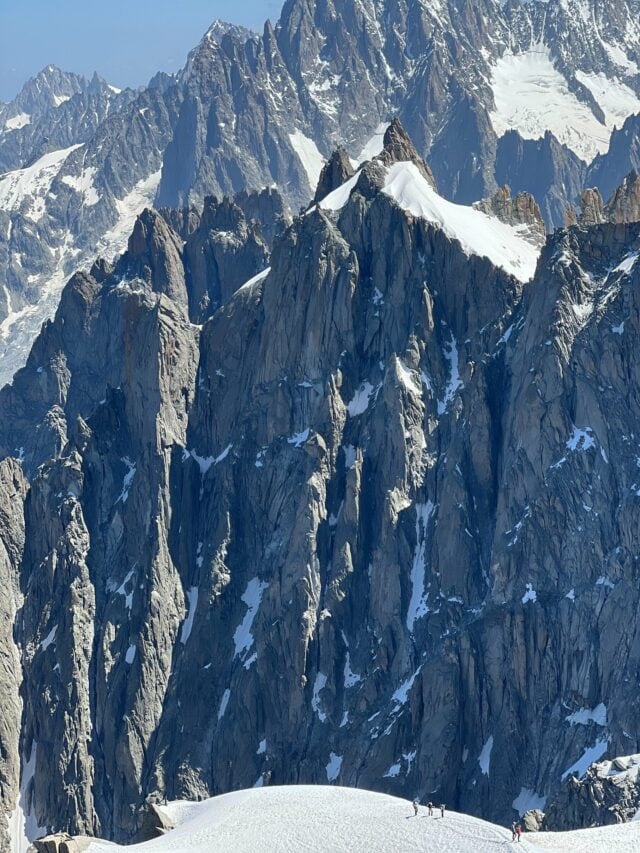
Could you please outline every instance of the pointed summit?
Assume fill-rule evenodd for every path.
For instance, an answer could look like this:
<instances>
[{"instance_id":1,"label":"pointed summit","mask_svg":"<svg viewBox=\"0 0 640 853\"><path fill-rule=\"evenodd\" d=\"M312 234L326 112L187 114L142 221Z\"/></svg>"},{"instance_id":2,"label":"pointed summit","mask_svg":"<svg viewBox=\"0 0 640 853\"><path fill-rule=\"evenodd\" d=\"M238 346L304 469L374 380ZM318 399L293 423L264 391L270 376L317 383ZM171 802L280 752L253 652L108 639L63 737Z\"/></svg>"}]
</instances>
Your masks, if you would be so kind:
<instances>
[{"instance_id":1,"label":"pointed summit","mask_svg":"<svg viewBox=\"0 0 640 853\"><path fill-rule=\"evenodd\" d=\"M179 304L186 305L187 299L182 257L182 241L157 211L147 207L136 220L132 234L129 240L127 253L122 258L123 276L130 279L135 277L144 281L156 292L164 293Z\"/></svg>"},{"instance_id":2,"label":"pointed summit","mask_svg":"<svg viewBox=\"0 0 640 853\"><path fill-rule=\"evenodd\" d=\"M607 218L614 223L634 222L640 220L640 177L634 168L625 178L621 185L617 188L609 199L605 207Z\"/></svg>"},{"instance_id":3,"label":"pointed summit","mask_svg":"<svg viewBox=\"0 0 640 853\"><path fill-rule=\"evenodd\" d=\"M414 163L432 187L436 190L436 182L430 168L420 156L406 131L398 118L394 118L385 133L383 140L383 150L375 159L388 166L394 163L409 161Z\"/></svg>"},{"instance_id":4,"label":"pointed summit","mask_svg":"<svg viewBox=\"0 0 640 853\"><path fill-rule=\"evenodd\" d=\"M322 169L314 198L314 203L316 203L324 198L331 192L344 183L353 176L355 172L348 155L344 148L340 147L333 152L333 153Z\"/></svg>"}]
</instances>

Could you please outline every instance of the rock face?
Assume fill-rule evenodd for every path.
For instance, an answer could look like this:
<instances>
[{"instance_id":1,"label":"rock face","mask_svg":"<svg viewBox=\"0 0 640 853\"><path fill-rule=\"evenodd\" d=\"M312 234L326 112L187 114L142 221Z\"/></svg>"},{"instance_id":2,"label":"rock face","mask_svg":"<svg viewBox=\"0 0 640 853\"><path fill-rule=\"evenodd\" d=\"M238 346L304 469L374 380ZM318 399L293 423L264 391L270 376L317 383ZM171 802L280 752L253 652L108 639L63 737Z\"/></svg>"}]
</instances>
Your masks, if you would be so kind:
<instances>
[{"instance_id":1,"label":"rock face","mask_svg":"<svg viewBox=\"0 0 640 853\"><path fill-rule=\"evenodd\" d=\"M331 192L347 181L351 177L355 174L355 170L346 151L342 148L338 148L332 155L322 169L314 198L314 202L319 202Z\"/></svg>"},{"instance_id":2,"label":"rock face","mask_svg":"<svg viewBox=\"0 0 640 853\"><path fill-rule=\"evenodd\" d=\"M638 782L638 770L640 766L640 755L631 755L593 764L588 769L584 777L571 776L545 812L542 828L546 830L559 831L571 828L584 828L631 821L640 807L640 786Z\"/></svg>"},{"instance_id":3,"label":"rock face","mask_svg":"<svg viewBox=\"0 0 640 853\"><path fill-rule=\"evenodd\" d=\"M19 653L13 637L13 625L22 600L19 582L19 571L24 545L24 529L23 504L27 491L27 482L19 464L10 458L0 462L0 694L2 698L2 711L0 715L0 850L10 850L10 828L8 818L18 804L20 776L20 724L22 708L19 693L22 676Z\"/></svg>"},{"instance_id":4,"label":"rock face","mask_svg":"<svg viewBox=\"0 0 640 853\"><path fill-rule=\"evenodd\" d=\"M1 455L19 455L32 483L24 505L25 547L19 570L21 605L13 630L22 653L22 812L40 827L131 841L145 825L148 797L196 798L257 784L337 782L436 800L501 821L552 796L571 773L594 758L638 748L640 725L635 709L638 506L640 223L605 223L560 231L546 241L533 282L526 284L501 269L506 242L532 252L520 229L528 219L539 222L534 204L501 193L492 205L519 223L514 227L469 209L464 230L454 232L460 210L439 199L418 160L398 173L398 158L412 153L396 126L382 155L366 165L341 195L297 218L274 242L265 270L254 269L270 253L245 199L208 203L202 215L163 216L144 212L120 261L75 276L66 287L55 320L44 327L24 368L0 399ZM18 730L13 722L3 734L13 751L9 801L15 803ZM27 489L16 462L4 461L19 489ZM251 276L245 285L233 278L236 268Z\"/></svg>"},{"instance_id":5,"label":"rock face","mask_svg":"<svg viewBox=\"0 0 640 853\"><path fill-rule=\"evenodd\" d=\"M268 267L269 247L265 234L279 234L289 215L277 193L240 195L235 201L207 199L202 215L166 216L147 209L136 222L127 250L115 265L95 263L90 273L75 273L65 289L55 319L45 326L29 356L26 366L17 374L13 385L0 390L0 406L3 410L0 426L0 453L21 457L25 470L31 473L43 462L63 449L76 416L90 413L108 390L120 387L128 370L129 381L134 381L135 361L126 362L131 355L128 336L151 306L155 306L163 317L165 305L198 325L247 280ZM256 216L262 211L274 217L264 229ZM184 241L166 220L191 232ZM247 221L242 206L251 219Z\"/></svg>"},{"instance_id":6,"label":"rock face","mask_svg":"<svg viewBox=\"0 0 640 853\"><path fill-rule=\"evenodd\" d=\"M640 221L640 178L634 169L624 179L621 185L617 187L605 204L598 188L584 190L581 195L581 212L578 218L572 209L567 211L567 225L578 224L588 226L605 222L620 223L618 224Z\"/></svg>"},{"instance_id":7,"label":"rock face","mask_svg":"<svg viewBox=\"0 0 640 853\"><path fill-rule=\"evenodd\" d=\"M606 154L600 155L593 161L587 173L586 184L590 186L597 186L604 197L609 197L621 183L626 175L632 170L640 171L640 115L633 115L626 119L623 125L613 131L609 150Z\"/></svg>"},{"instance_id":8,"label":"rock face","mask_svg":"<svg viewBox=\"0 0 640 853\"><path fill-rule=\"evenodd\" d=\"M532 195L528 193L520 193L514 198L509 187L504 185L490 199L477 202L474 207L487 213L510 225L519 226L527 226L530 233L532 241L542 245L546 238L546 230L539 207Z\"/></svg>"},{"instance_id":9,"label":"rock face","mask_svg":"<svg viewBox=\"0 0 640 853\"><path fill-rule=\"evenodd\" d=\"M541 207L544 220L550 229L554 226L561 226L568 200L577 200L585 184L587 170L582 160L566 146L561 145L551 132L547 131L541 139L523 139L516 130L508 131L499 139L496 152L496 179L500 185L509 185L514 193L526 192L533 195Z\"/></svg>"},{"instance_id":10,"label":"rock face","mask_svg":"<svg viewBox=\"0 0 640 853\"><path fill-rule=\"evenodd\" d=\"M42 322L54 315L63 286L70 274L82 264L88 271L97 251L111 258L125 249L136 215L153 201L159 181L163 150L169 140L180 96L175 87L151 86L139 93L125 92L116 95L106 83L84 95L78 94L54 109L67 114L67 134L59 141L53 134L43 149L21 155L20 168L0 177L0 384L4 384L23 363ZM83 118L88 113L100 119L94 128L84 127ZM43 140L41 129L36 139ZM0 154L4 142L0 137Z\"/></svg>"},{"instance_id":11,"label":"rock face","mask_svg":"<svg viewBox=\"0 0 640 853\"><path fill-rule=\"evenodd\" d=\"M610 221L620 223L638 221L640 220L640 177L636 171L632 170L625 178L621 186L616 189L607 203L607 216Z\"/></svg>"}]
</instances>

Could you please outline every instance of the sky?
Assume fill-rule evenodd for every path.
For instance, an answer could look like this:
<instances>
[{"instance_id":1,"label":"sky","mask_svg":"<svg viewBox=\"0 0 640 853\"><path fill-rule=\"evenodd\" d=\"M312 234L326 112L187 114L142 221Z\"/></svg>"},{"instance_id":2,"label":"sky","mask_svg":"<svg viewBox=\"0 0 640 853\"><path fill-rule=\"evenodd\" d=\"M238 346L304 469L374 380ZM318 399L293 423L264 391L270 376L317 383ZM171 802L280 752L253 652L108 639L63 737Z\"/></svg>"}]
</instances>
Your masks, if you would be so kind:
<instances>
[{"instance_id":1,"label":"sky","mask_svg":"<svg viewBox=\"0 0 640 853\"><path fill-rule=\"evenodd\" d=\"M0 0L0 100L5 102L14 98L27 79L49 64L90 76L94 70L118 87L143 85L159 70L174 71L183 66L188 51L198 42L213 20L220 18L261 31L265 19L277 20L284 0Z\"/></svg>"}]
</instances>

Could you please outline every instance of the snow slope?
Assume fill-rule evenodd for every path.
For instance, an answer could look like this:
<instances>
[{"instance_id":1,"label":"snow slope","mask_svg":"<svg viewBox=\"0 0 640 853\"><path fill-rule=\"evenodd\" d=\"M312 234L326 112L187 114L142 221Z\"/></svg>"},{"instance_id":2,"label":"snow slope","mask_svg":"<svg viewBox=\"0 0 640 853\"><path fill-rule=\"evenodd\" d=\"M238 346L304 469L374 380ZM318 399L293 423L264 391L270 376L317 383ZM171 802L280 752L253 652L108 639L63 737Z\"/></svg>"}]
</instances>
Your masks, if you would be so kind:
<instances>
[{"instance_id":1,"label":"snow slope","mask_svg":"<svg viewBox=\"0 0 640 853\"><path fill-rule=\"evenodd\" d=\"M534 275L540 250L527 240L524 234L526 226L513 227L473 208L448 202L435 191L413 163L394 163L389 169L383 191L390 196L405 210L440 226L448 237L458 240L467 253L489 258L492 263L510 273L523 282L530 280Z\"/></svg>"},{"instance_id":2,"label":"snow slope","mask_svg":"<svg viewBox=\"0 0 640 853\"><path fill-rule=\"evenodd\" d=\"M104 234L95 247L82 252L76 247L70 232L56 249L57 265L53 273L44 275L35 281L35 286L41 288L39 301L12 312L0 324L0 387L11 380L15 371L24 365L33 342L43 322L54 315L64 286L75 269L89 269L97 254L109 259L119 255L125 250L136 219L145 207L152 205L160 178L159 171L138 182L124 199L114 199L119 218L110 230ZM33 186L54 179L49 173L50 165L48 161L43 165L39 160L40 165L32 175L29 193L33 191ZM0 177L0 209L11 209L2 197L4 177ZM56 152L59 156L55 167L56 171L65 158L77 145L64 152ZM18 189L14 186L6 192L18 193ZM44 160L54 155L45 155ZM18 173L7 173L13 177Z\"/></svg>"},{"instance_id":3,"label":"snow slope","mask_svg":"<svg viewBox=\"0 0 640 853\"><path fill-rule=\"evenodd\" d=\"M197 851L204 853L324 853L421 853L428 850L437 853L490 853L512 849L509 830L466 815L449 812L441 819L439 812L429 817L424 806L415 818L410 802L378 793L331 786L283 786L235 792L197 803L174 802L160 808L176 823L176 829L162 837L127 849L155 853ZM640 823L558 834L528 834L515 849L523 853L541 851L593 853L608 848L623 852L640 849ZM110 853L123 847L96 841L88 845L88 853Z\"/></svg>"},{"instance_id":4,"label":"snow slope","mask_svg":"<svg viewBox=\"0 0 640 853\"><path fill-rule=\"evenodd\" d=\"M315 191L325 160L313 140L303 134L299 129L288 135L292 146L299 158L304 168L307 175L310 187Z\"/></svg>"},{"instance_id":5,"label":"snow slope","mask_svg":"<svg viewBox=\"0 0 640 853\"><path fill-rule=\"evenodd\" d=\"M449 202L436 192L412 162L399 162L389 166L382 192L395 200L397 204L412 215L423 218L440 227L449 238L457 240L467 254L488 258L494 265L503 269L523 282L529 281L534 275L540 250L527 239L527 226L511 226L474 208ZM357 172L354 176L325 197L319 205L323 210L339 211L344 207L361 174Z\"/></svg>"},{"instance_id":6,"label":"snow slope","mask_svg":"<svg viewBox=\"0 0 640 853\"><path fill-rule=\"evenodd\" d=\"M42 199L50 190L52 181L69 155L81 145L73 145L66 149L57 150L44 155L31 165L25 168L5 173L0 176L0 209L7 212L19 209L25 199L30 198L30 208L24 211L25 215L38 221L44 212L44 206Z\"/></svg>"},{"instance_id":7,"label":"snow slope","mask_svg":"<svg viewBox=\"0 0 640 853\"><path fill-rule=\"evenodd\" d=\"M640 111L640 101L631 88L617 79L607 79L603 74L587 74L577 71L576 78L589 90L605 114L606 125L602 124L594 114L588 104L582 101L572 92L566 79L553 64L548 47L538 43L523 53L517 54L507 51L493 67L491 83L496 109L489 115L495 131L500 136L510 129L515 129L526 139L542 138L546 130L550 130L560 142L565 144L584 160L590 162L599 153L605 153L608 149L611 132L616 124L619 128L627 116Z\"/></svg>"}]
</instances>

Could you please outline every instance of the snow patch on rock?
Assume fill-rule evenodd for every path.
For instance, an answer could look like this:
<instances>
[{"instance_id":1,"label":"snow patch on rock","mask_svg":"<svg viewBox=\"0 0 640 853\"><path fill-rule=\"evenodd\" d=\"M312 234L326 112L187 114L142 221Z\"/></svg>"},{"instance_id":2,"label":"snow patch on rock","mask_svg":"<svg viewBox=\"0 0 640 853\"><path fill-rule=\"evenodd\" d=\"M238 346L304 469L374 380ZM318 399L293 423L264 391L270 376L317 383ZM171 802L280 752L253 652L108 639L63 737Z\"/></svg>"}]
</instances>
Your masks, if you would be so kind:
<instances>
[{"instance_id":1,"label":"snow patch on rock","mask_svg":"<svg viewBox=\"0 0 640 853\"><path fill-rule=\"evenodd\" d=\"M261 581L257 576L249 581L241 599L247 606L247 611L241 623L236 629L233 636L235 648L234 654L234 658L238 657L246 653L254 645L254 637L252 633L252 625L260 605L264 591L268 588L268 583Z\"/></svg>"},{"instance_id":2,"label":"snow patch on rock","mask_svg":"<svg viewBox=\"0 0 640 853\"><path fill-rule=\"evenodd\" d=\"M314 190L317 186L321 172L325 162L325 159L318 149L314 141L298 130L293 133L289 134L289 139L294 150L301 162L307 175L310 187Z\"/></svg>"}]
</instances>

